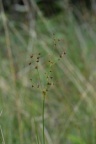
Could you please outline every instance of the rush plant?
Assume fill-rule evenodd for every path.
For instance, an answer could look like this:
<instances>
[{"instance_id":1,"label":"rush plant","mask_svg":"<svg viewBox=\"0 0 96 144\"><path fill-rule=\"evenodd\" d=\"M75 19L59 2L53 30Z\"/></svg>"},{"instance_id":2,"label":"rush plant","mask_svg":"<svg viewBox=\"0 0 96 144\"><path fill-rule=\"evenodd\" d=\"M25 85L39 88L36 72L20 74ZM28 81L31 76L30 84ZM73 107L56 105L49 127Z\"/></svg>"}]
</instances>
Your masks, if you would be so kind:
<instances>
[{"instance_id":1,"label":"rush plant","mask_svg":"<svg viewBox=\"0 0 96 144\"><path fill-rule=\"evenodd\" d=\"M30 78L32 90L33 89L37 91L38 89L41 94L42 96L42 144L45 144L46 143L45 136L45 131L44 129L45 125L45 121L44 117L45 113L45 107L46 97L48 97L48 92L49 92L51 88L53 88L55 84L54 83L54 79L53 68L63 57L66 53L65 51L62 51L62 53L59 53L58 51L57 55L51 54L53 55L47 54L45 57L48 59L46 60L45 61L43 54L40 52L36 53L32 53L30 56L29 67L30 65L31 73ZM36 122L35 124L37 139L37 143L39 144L38 131L37 133ZM54 37L54 48L56 48L56 42L61 40L60 39L56 40Z\"/></svg>"}]
</instances>

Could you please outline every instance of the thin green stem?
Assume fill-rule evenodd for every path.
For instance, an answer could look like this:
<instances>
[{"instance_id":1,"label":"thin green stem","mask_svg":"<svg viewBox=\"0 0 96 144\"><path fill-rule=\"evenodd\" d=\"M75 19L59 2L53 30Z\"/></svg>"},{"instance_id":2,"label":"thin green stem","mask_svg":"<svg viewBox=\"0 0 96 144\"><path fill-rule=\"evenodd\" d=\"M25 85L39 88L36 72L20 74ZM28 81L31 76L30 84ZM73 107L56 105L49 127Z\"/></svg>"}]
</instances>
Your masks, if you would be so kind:
<instances>
[{"instance_id":1,"label":"thin green stem","mask_svg":"<svg viewBox=\"0 0 96 144\"><path fill-rule=\"evenodd\" d=\"M43 95L43 106L42 109L43 107L42 116L43 129L43 141L42 139L43 142L41 143L45 144L45 137L44 132L45 134L44 130L45 122L44 117L45 105L45 98L46 94L45 93L43 94L43 88L41 79L40 74L38 70L37 68L37 71L38 73L41 86L41 91Z\"/></svg>"},{"instance_id":2,"label":"thin green stem","mask_svg":"<svg viewBox=\"0 0 96 144\"><path fill-rule=\"evenodd\" d=\"M42 116L43 128L43 144L45 144L45 137L44 132L45 134L44 130L45 122L44 118L45 106L45 95L43 95L43 111Z\"/></svg>"}]
</instances>

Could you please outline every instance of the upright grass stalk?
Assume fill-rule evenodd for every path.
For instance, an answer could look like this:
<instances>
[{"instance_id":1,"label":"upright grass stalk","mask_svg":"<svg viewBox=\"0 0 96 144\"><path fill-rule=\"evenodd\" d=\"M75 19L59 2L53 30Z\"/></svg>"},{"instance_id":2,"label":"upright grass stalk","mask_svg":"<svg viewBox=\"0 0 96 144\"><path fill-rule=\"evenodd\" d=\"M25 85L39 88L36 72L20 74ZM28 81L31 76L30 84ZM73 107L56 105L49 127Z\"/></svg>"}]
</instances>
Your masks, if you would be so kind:
<instances>
[{"instance_id":1,"label":"upright grass stalk","mask_svg":"<svg viewBox=\"0 0 96 144\"><path fill-rule=\"evenodd\" d=\"M44 133L45 133L44 129L45 123L44 117L45 107L45 95L43 93L43 111L42 116L43 128L43 144L45 144L45 137Z\"/></svg>"},{"instance_id":2,"label":"upright grass stalk","mask_svg":"<svg viewBox=\"0 0 96 144\"><path fill-rule=\"evenodd\" d=\"M3 3L3 0L1 0L0 3L1 12L2 16L3 25L5 33L6 46L8 54L8 56L10 64L11 76L12 74L11 78L12 77L13 86L14 94L16 98L15 101L14 100L17 110L17 114L16 112L18 121L19 131L20 143L23 143L23 136L21 126L21 118L20 109L19 102L20 104L19 99L19 94L17 90L17 85L16 72L14 64L14 61L11 48L10 33L9 35L8 21L6 16L5 13L3 5L2 1Z\"/></svg>"}]
</instances>

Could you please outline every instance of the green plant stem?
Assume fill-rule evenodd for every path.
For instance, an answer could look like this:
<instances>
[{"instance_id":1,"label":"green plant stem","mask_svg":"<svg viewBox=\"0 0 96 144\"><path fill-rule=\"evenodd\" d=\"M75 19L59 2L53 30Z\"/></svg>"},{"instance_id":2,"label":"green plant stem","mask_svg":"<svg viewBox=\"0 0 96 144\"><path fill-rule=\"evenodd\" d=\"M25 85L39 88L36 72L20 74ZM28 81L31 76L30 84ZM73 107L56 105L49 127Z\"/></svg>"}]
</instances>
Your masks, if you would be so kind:
<instances>
[{"instance_id":1,"label":"green plant stem","mask_svg":"<svg viewBox=\"0 0 96 144\"><path fill-rule=\"evenodd\" d=\"M43 144L45 144L45 140L44 131L45 122L44 117L45 105L45 95L43 95L43 112L42 116L43 128Z\"/></svg>"}]
</instances>

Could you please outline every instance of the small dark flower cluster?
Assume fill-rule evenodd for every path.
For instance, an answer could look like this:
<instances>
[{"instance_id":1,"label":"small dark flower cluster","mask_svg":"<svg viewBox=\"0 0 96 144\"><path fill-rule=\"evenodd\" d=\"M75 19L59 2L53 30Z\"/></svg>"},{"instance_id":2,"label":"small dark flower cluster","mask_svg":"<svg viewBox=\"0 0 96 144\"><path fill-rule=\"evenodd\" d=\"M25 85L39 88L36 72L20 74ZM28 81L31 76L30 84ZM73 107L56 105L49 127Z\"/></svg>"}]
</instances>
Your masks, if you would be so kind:
<instances>
[{"instance_id":1,"label":"small dark flower cluster","mask_svg":"<svg viewBox=\"0 0 96 144\"><path fill-rule=\"evenodd\" d=\"M41 53L39 53L36 55L32 54L30 55L30 59L29 66L33 65L32 64L32 59L36 60L35 61L34 71L35 70L37 70L38 74L38 80L39 84L34 85L32 79L30 79L32 82L32 88L36 88L40 89L43 95L46 95L50 88L54 85L53 81L52 70L52 66L56 64L59 60L63 58L63 56L67 53L64 51L59 55L58 56L57 61L52 61L52 59L48 59L48 64L49 70L48 71L45 69L46 72L44 73L45 77L45 80L46 84L42 84L42 80L40 76L41 75L43 75L43 72L42 74L39 68L39 63L43 63L41 62L42 60L41 61L42 56L41 58ZM56 46L56 39L54 39L54 46ZM60 39L57 40L60 41ZM34 74L33 77L34 79Z\"/></svg>"}]
</instances>

